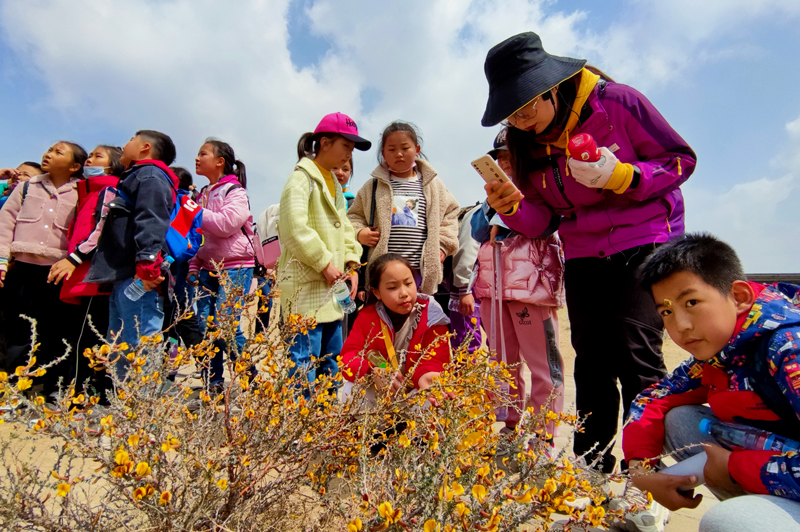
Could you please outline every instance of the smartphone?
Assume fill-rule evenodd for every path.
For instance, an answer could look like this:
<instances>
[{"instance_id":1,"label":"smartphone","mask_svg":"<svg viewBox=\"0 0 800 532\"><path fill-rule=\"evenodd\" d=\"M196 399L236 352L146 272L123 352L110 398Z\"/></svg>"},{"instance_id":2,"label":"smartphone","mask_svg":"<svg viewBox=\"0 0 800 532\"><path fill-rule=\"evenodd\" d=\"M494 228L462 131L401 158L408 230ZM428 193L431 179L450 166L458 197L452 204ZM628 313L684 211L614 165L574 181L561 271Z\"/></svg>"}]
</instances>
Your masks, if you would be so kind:
<instances>
[{"instance_id":1,"label":"smartphone","mask_svg":"<svg viewBox=\"0 0 800 532\"><path fill-rule=\"evenodd\" d=\"M499 166L496 162L490 155L486 154L471 163L474 168L483 179L488 183L496 181L502 183L511 183L512 187L507 190L501 197L505 197L512 194L518 190L511 180Z\"/></svg>"}]
</instances>

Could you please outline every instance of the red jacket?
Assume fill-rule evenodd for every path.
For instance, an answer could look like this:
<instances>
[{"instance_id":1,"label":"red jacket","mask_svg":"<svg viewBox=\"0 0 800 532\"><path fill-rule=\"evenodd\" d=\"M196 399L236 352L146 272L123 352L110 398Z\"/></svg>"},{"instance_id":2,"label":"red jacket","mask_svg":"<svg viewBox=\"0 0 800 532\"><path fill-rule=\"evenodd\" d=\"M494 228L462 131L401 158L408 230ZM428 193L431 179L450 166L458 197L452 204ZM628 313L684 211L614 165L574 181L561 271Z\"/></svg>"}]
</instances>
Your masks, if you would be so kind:
<instances>
[{"instance_id":1,"label":"red jacket","mask_svg":"<svg viewBox=\"0 0 800 532\"><path fill-rule=\"evenodd\" d=\"M96 214L98 199L101 191L108 186L116 187L119 181L118 176L104 175L80 180L77 185L78 199L75 215L68 236L68 260L77 266L70 278L63 281L60 298L67 303L79 304L81 296L90 296L102 294L109 294L111 290L102 290L99 284L83 282L90 265L89 258L97 244L102 227L99 223Z\"/></svg>"},{"instance_id":2,"label":"red jacket","mask_svg":"<svg viewBox=\"0 0 800 532\"><path fill-rule=\"evenodd\" d=\"M406 358L405 368L415 368L412 378L414 387L418 387L419 378L429 372L441 372L450 359L450 345L446 336L449 332L449 320L437 302L431 297L419 293L417 301L425 306L421 314L419 323L413 333ZM368 374L373 366L367 359L367 353L373 350L378 351L384 358L389 359L384 339L381 333L381 322L385 323L394 342L395 332L390 319L383 304L379 302L363 309L359 314L348 337L344 344L341 352L344 378L351 382ZM401 353L397 352L398 361L402 360ZM429 349L423 359L419 361L422 354Z\"/></svg>"}]
</instances>

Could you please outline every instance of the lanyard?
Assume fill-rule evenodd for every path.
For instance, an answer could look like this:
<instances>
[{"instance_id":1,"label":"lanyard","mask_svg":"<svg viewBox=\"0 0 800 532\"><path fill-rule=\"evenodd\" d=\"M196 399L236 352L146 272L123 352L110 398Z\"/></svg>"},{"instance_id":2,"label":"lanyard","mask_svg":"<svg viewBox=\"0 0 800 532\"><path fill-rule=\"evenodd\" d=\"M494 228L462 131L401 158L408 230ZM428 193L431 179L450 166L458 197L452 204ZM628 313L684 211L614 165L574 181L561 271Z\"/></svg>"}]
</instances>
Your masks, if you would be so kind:
<instances>
[{"instance_id":1,"label":"lanyard","mask_svg":"<svg viewBox=\"0 0 800 532\"><path fill-rule=\"evenodd\" d=\"M398 364L396 355L395 351L388 328L384 322L381 320L381 328L385 345L387 350L388 357L393 370L398 371Z\"/></svg>"}]
</instances>

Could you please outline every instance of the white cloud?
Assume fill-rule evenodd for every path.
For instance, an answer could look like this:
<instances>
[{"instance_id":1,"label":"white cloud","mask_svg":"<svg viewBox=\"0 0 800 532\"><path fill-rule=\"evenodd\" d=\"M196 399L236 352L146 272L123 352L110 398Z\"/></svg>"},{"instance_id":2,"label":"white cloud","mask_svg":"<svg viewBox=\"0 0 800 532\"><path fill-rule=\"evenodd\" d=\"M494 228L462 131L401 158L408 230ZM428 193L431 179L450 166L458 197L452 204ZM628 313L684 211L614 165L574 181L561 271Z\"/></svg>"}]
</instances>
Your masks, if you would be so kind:
<instances>
[{"instance_id":1,"label":"white cloud","mask_svg":"<svg viewBox=\"0 0 800 532\"><path fill-rule=\"evenodd\" d=\"M410 120L422 128L426 152L445 182L464 205L482 198L482 183L469 166L469 161L488 150L496 130L479 127L488 91L482 65L489 48L514 33L535 29L551 53L584 57L644 91L664 87L664 81L681 80L705 64L728 57L732 50L716 44L722 35L730 37L759 18L800 16L800 3L795 0L673 0L632 0L608 28L593 27L593 13L569 9L551 0L490 2L485 0L408 0L402 3L359 0L316 0L307 11L313 32L331 42L331 49L315 66L299 69L292 63L288 47L287 12L291 0L242 0L235 2L204 0L140 1L114 0L0 0L0 23L5 41L48 89L50 106L59 113L84 116L103 123L102 131L120 131L120 138L96 141L122 143L138 128L155 128L169 133L177 142L180 162L191 166L193 155L208 135L230 142L249 169L251 202L255 212L278 200L284 181L294 166L296 140L327 112L342 111L355 117L363 135L376 142L382 126L395 119ZM742 199L773 187L789 187L796 194L796 173L785 178L746 183L714 197L695 187L695 178L687 184L688 218L710 228L742 206ZM375 164L376 149L355 156L357 185L364 182ZM366 90L380 98L368 114L363 112L361 93ZM755 215L748 226L742 217L738 236L763 222ZM708 217L708 202L719 202L718 217ZM786 127L789 133L800 135L800 118ZM748 43L747 53L760 54L758 47Z\"/></svg>"}]
</instances>

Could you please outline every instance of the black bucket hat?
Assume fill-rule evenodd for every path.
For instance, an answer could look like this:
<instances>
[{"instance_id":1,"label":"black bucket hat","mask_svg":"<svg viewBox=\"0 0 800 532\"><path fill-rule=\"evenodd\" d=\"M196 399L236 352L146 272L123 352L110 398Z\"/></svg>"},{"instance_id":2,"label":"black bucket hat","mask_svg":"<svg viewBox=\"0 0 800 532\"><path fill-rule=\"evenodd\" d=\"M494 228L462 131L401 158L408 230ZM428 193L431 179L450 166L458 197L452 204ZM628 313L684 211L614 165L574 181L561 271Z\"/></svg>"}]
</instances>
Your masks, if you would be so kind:
<instances>
[{"instance_id":1,"label":"black bucket hat","mask_svg":"<svg viewBox=\"0 0 800 532\"><path fill-rule=\"evenodd\" d=\"M497 160L498 152L504 150L508 151L507 140L508 129L505 126L497 135L494 141L493 145L493 149L486 153L491 156L493 159Z\"/></svg>"},{"instance_id":2,"label":"black bucket hat","mask_svg":"<svg viewBox=\"0 0 800 532\"><path fill-rule=\"evenodd\" d=\"M484 127L494 126L518 110L533 99L580 72L587 60L555 56L549 54L543 49L540 38L536 33L526 32L514 36L493 47L488 53L484 65L484 70L489 86L489 96L485 112L481 122Z\"/></svg>"}]
</instances>

